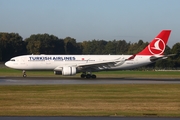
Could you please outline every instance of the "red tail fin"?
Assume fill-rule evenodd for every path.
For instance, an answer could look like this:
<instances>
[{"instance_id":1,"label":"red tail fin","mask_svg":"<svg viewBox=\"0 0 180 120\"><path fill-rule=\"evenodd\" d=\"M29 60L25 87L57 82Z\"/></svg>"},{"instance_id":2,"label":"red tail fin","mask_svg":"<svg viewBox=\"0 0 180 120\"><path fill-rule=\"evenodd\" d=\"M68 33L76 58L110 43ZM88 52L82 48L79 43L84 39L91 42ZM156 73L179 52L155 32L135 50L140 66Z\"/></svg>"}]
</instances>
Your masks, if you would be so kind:
<instances>
[{"instance_id":1,"label":"red tail fin","mask_svg":"<svg viewBox=\"0 0 180 120\"><path fill-rule=\"evenodd\" d=\"M149 44L146 48L137 54L138 55L162 55L164 52L167 42L171 32L171 30L163 30L159 33L160 34L156 36Z\"/></svg>"}]
</instances>

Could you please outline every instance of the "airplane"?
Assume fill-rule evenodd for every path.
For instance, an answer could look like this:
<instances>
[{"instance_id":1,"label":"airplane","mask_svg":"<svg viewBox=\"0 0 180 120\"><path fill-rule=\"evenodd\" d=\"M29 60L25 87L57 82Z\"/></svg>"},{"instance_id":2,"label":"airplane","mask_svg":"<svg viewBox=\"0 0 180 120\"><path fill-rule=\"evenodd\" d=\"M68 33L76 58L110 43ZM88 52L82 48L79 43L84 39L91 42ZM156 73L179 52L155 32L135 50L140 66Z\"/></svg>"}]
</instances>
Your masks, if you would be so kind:
<instances>
[{"instance_id":1,"label":"airplane","mask_svg":"<svg viewBox=\"0 0 180 120\"><path fill-rule=\"evenodd\" d=\"M116 70L120 70L133 69L139 67L144 66L162 59L165 59L170 56L173 56L173 54L169 55L163 55L169 37L171 32L171 30L162 30L143 50L136 54L132 55L43 55L45 54L37 55L24 55L11 58L10 60L5 63L6 66L10 68L21 70L23 70L23 77L27 77L26 72L26 70L53 70L55 75L71 76L76 74L82 72L81 76L79 77L88 79L91 78L96 78L96 75L91 73L94 72L101 71Z\"/></svg>"}]
</instances>

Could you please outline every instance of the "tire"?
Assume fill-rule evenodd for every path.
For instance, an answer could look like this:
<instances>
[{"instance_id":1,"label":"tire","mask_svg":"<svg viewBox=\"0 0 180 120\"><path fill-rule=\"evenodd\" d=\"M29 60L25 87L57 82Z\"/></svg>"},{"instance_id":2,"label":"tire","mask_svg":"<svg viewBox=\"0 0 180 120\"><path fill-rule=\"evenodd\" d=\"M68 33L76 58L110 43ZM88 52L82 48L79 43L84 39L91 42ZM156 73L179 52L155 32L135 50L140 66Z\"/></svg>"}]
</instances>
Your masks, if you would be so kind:
<instances>
[{"instance_id":1,"label":"tire","mask_svg":"<svg viewBox=\"0 0 180 120\"><path fill-rule=\"evenodd\" d=\"M24 79L26 77L28 76L25 74L23 74Z\"/></svg>"},{"instance_id":2,"label":"tire","mask_svg":"<svg viewBox=\"0 0 180 120\"><path fill-rule=\"evenodd\" d=\"M81 78L85 78L87 76L85 74L81 74Z\"/></svg>"},{"instance_id":3,"label":"tire","mask_svg":"<svg viewBox=\"0 0 180 120\"><path fill-rule=\"evenodd\" d=\"M93 74L91 77L94 79L96 79L96 75Z\"/></svg>"},{"instance_id":4,"label":"tire","mask_svg":"<svg viewBox=\"0 0 180 120\"><path fill-rule=\"evenodd\" d=\"M88 73L86 76L87 79L90 79L91 77L90 73L89 75Z\"/></svg>"}]
</instances>

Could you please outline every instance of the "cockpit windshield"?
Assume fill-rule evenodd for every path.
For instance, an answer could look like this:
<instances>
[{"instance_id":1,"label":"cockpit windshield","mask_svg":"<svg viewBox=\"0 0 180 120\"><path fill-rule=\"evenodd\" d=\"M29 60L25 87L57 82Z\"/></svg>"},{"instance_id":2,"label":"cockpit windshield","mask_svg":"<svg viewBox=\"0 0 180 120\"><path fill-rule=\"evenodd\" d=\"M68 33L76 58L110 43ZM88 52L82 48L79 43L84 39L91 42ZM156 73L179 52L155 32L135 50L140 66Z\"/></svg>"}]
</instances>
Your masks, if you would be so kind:
<instances>
[{"instance_id":1,"label":"cockpit windshield","mask_svg":"<svg viewBox=\"0 0 180 120\"><path fill-rule=\"evenodd\" d=\"M10 61L15 61L15 59L10 59Z\"/></svg>"}]
</instances>

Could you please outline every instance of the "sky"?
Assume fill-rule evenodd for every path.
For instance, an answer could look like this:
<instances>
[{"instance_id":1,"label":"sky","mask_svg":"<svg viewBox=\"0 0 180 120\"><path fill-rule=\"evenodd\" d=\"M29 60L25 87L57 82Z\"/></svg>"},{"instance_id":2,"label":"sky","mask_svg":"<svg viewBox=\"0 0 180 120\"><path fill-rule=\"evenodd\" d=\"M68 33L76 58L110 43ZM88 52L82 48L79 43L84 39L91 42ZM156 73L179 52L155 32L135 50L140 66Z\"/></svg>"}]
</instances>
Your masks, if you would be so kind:
<instances>
[{"instance_id":1,"label":"sky","mask_svg":"<svg viewBox=\"0 0 180 120\"><path fill-rule=\"evenodd\" d=\"M42 34L46 33L54 35L60 38L70 37L75 38L77 42L79 42L96 39L97 40L125 40L132 43L138 42L140 39L146 42L150 42L160 31L164 29L168 29L172 30L171 35L169 39L168 46L172 47L176 43L180 41L180 35L179 37L180 29L180 0L0 0L0 32L17 33L25 39L29 37L33 34Z\"/></svg>"}]
</instances>

